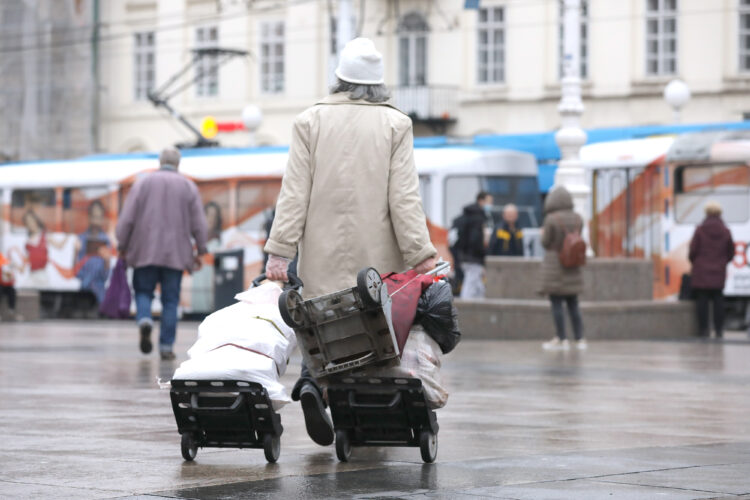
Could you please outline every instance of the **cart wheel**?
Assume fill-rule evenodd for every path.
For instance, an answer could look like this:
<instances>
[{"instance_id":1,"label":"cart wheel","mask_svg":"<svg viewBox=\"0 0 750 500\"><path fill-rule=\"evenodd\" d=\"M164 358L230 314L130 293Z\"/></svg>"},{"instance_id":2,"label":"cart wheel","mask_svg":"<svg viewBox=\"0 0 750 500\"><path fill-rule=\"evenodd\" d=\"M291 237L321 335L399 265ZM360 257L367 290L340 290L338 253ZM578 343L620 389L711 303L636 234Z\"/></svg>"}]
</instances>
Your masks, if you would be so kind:
<instances>
[{"instance_id":1,"label":"cart wheel","mask_svg":"<svg viewBox=\"0 0 750 500\"><path fill-rule=\"evenodd\" d=\"M270 463L276 463L280 455L280 436L272 434L265 434L263 440L263 444L264 452L266 460Z\"/></svg>"},{"instance_id":2,"label":"cart wheel","mask_svg":"<svg viewBox=\"0 0 750 500\"><path fill-rule=\"evenodd\" d=\"M335 442L337 458L342 462L348 462L351 454L351 445L348 433L343 430L337 430L336 433L336 442Z\"/></svg>"},{"instance_id":3,"label":"cart wheel","mask_svg":"<svg viewBox=\"0 0 750 500\"><path fill-rule=\"evenodd\" d=\"M181 451L183 458L187 461L193 461L197 454L197 445L193 436L192 433L186 432L181 435Z\"/></svg>"},{"instance_id":4,"label":"cart wheel","mask_svg":"<svg viewBox=\"0 0 750 500\"><path fill-rule=\"evenodd\" d=\"M285 290L279 297L279 301L278 303L281 316L286 324L293 328L299 328L304 324L305 320L304 310L302 306L303 300L300 294L295 290Z\"/></svg>"},{"instance_id":5,"label":"cart wheel","mask_svg":"<svg viewBox=\"0 0 750 500\"><path fill-rule=\"evenodd\" d=\"M438 446L437 435L428 430L423 430L420 435L420 450L422 458L425 463L432 463L436 459Z\"/></svg>"},{"instance_id":6,"label":"cart wheel","mask_svg":"<svg viewBox=\"0 0 750 500\"><path fill-rule=\"evenodd\" d=\"M366 305L373 306L380 304L380 296L382 284L382 280L378 271L373 268L365 268L360 270L357 276L357 288L359 293Z\"/></svg>"}]
</instances>

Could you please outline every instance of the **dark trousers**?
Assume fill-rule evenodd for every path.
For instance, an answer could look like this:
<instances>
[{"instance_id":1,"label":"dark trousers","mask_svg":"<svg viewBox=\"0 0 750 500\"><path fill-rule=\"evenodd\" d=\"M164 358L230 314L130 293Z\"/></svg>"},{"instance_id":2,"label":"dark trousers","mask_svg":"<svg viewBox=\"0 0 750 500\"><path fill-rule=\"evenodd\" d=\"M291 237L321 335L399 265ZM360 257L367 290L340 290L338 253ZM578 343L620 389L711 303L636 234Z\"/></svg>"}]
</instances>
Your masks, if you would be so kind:
<instances>
[{"instance_id":1,"label":"dark trousers","mask_svg":"<svg viewBox=\"0 0 750 500\"><path fill-rule=\"evenodd\" d=\"M4 286L0 286L0 297L4 296L7 297L8 304L8 308L12 311L14 311L16 307L16 289L12 286L8 286L2 285Z\"/></svg>"},{"instance_id":2,"label":"dark trousers","mask_svg":"<svg viewBox=\"0 0 750 500\"><path fill-rule=\"evenodd\" d=\"M135 291L136 311L136 320L139 324L145 320L151 321L151 305L157 283L160 284L162 309L160 327L160 351L171 351L175 341L180 293L183 271L160 266L146 266L133 269L133 287Z\"/></svg>"},{"instance_id":3,"label":"dark trousers","mask_svg":"<svg viewBox=\"0 0 750 500\"><path fill-rule=\"evenodd\" d=\"M565 319L563 303L566 303L573 328L575 339L579 340L583 338L583 325L577 295L550 295L550 299L557 337L561 340L566 340L565 323Z\"/></svg>"},{"instance_id":4,"label":"dark trousers","mask_svg":"<svg viewBox=\"0 0 750 500\"><path fill-rule=\"evenodd\" d=\"M709 325L709 303L712 304L714 329L717 337L723 336L724 312L724 298L722 289L693 289L694 294L696 301L696 309L698 318L699 330L699 336L710 336Z\"/></svg>"}]
</instances>

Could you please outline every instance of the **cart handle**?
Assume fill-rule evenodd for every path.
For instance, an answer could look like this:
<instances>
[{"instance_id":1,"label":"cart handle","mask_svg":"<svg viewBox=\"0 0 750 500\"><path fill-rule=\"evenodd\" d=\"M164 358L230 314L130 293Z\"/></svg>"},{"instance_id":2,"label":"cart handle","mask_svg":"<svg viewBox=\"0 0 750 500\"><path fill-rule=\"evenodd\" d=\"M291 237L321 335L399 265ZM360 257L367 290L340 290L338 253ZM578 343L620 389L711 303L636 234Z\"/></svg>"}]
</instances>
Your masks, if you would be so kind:
<instances>
[{"instance_id":1,"label":"cart handle","mask_svg":"<svg viewBox=\"0 0 750 500\"><path fill-rule=\"evenodd\" d=\"M237 409L240 405L243 399L242 394L238 395L235 400L230 407L222 406L224 407L213 407L199 406L198 401L199 394L194 392L191 396L190 405L192 410L197 412L202 411L233 411Z\"/></svg>"},{"instance_id":2,"label":"cart handle","mask_svg":"<svg viewBox=\"0 0 750 500\"><path fill-rule=\"evenodd\" d=\"M389 404L371 403L357 403L355 400L355 392L350 390L349 395L349 406L353 408L374 409L393 409L400 404L402 396L401 397L401 392L397 392L392 399Z\"/></svg>"},{"instance_id":3,"label":"cart handle","mask_svg":"<svg viewBox=\"0 0 750 500\"><path fill-rule=\"evenodd\" d=\"M371 360L375 358L375 352L369 352L369 353L359 358L341 363L340 364L336 364L329 362L323 369L325 373L330 374L336 373L341 371L355 368L367 363Z\"/></svg>"},{"instance_id":4,"label":"cart handle","mask_svg":"<svg viewBox=\"0 0 750 500\"><path fill-rule=\"evenodd\" d=\"M303 285L302 281L295 273L288 272L287 274L289 286L290 289L299 290ZM266 274L264 273L256 277L252 282L252 287L256 287L260 286L261 282L266 279Z\"/></svg>"}]
</instances>

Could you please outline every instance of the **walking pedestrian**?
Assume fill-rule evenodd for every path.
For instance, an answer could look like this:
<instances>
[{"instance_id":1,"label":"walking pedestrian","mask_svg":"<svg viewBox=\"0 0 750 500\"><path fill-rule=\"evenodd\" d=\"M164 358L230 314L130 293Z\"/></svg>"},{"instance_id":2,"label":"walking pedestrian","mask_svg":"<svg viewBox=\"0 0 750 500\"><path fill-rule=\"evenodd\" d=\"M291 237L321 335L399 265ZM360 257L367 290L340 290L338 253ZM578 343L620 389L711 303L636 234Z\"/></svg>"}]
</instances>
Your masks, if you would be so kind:
<instances>
[{"instance_id":1,"label":"walking pedestrian","mask_svg":"<svg viewBox=\"0 0 750 500\"><path fill-rule=\"evenodd\" d=\"M689 258L692 265L691 285L695 298L700 337L710 337L709 322L709 303L712 303L713 321L716 337L720 339L723 335L724 317L724 302L723 289L725 284L727 264L733 260L735 252L734 243L730 232L721 219L722 207L716 201L710 201L705 206L705 219L696 229L690 243Z\"/></svg>"},{"instance_id":2,"label":"walking pedestrian","mask_svg":"<svg viewBox=\"0 0 750 500\"><path fill-rule=\"evenodd\" d=\"M463 281L460 294L461 299L468 299L483 298L485 294L485 272L484 263L488 245L487 230L494 199L486 191L482 191L477 194L475 203L465 206L458 225L458 240L456 245L463 274Z\"/></svg>"},{"instance_id":3,"label":"walking pedestrian","mask_svg":"<svg viewBox=\"0 0 750 500\"><path fill-rule=\"evenodd\" d=\"M542 265L542 293L549 296L556 333L553 339L543 344L545 350L567 350L571 347L566 334L564 306L566 304L572 325L577 348L583 350L587 348L579 305L578 296L583 290L582 266L567 267L563 265L561 254L564 250L567 236L571 234L579 238L583 227L582 217L573 211L573 200L568 190L562 186L558 186L549 193L545 201L544 210L545 215L542 232L542 245L546 251Z\"/></svg>"},{"instance_id":4,"label":"walking pedestrian","mask_svg":"<svg viewBox=\"0 0 750 500\"><path fill-rule=\"evenodd\" d=\"M299 250L299 274L304 283L304 297L317 296L350 287L359 270L371 266L382 272L397 271L412 267L422 274L434 267L436 251L430 240L419 192L419 182L413 158L413 132L410 118L388 103L389 93L383 82L383 60L370 39L358 38L347 43L341 54L336 72L337 82L327 97L302 113L295 119L288 161L272 227L265 249L269 256L265 274L272 280L287 280L287 267ZM330 445L334 437L330 417L326 413L320 388L303 365L301 376L292 392L292 399L301 401L308 434L319 445Z\"/></svg>"},{"instance_id":5,"label":"walking pedestrian","mask_svg":"<svg viewBox=\"0 0 750 500\"><path fill-rule=\"evenodd\" d=\"M183 272L200 269L200 256L206 254L207 224L201 199L196 184L178 172L180 153L174 147L162 150L159 159L160 169L138 180L133 186L123 206L116 229L119 253L134 270L133 277L136 305L136 319L140 335L140 348L144 355L152 351L151 333L153 326L151 307L156 285L160 285L162 309L160 327L159 347L161 360L175 360L173 348L176 335L177 313ZM197 255L193 248L193 239L197 248Z\"/></svg>"},{"instance_id":6,"label":"walking pedestrian","mask_svg":"<svg viewBox=\"0 0 750 500\"><path fill-rule=\"evenodd\" d=\"M494 228L490 241L488 255L505 256L524 256L523 241L523 232L517 224L518 218L518 210L515 204L509 203L504 206L502 214L502 220L500 224Z\"/></svg>"}]
</instances>

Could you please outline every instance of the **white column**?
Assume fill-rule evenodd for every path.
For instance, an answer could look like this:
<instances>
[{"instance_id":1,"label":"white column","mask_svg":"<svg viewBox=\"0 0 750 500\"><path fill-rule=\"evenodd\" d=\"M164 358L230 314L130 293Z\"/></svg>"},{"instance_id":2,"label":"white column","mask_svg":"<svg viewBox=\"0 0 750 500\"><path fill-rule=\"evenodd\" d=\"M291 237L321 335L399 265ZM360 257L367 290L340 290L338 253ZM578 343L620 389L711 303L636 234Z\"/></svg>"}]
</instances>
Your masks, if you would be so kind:
<instances>
[{"instance_id":1,"label":"white column","mask_svg":"<svg viewBox=\"0 0 750 500\"><path fill-rule=\"evenodd\" d=\"M580 126L580 118L584 109L581 96L580 53L580 41L581 19L580 0L564 0L563 78L561 83L562 95L558 110L561 116L561 129L555 134L555 139L561 151L561 160L556 171L554 185L564 185L572 194L576 212L582 216L587 224L589 217L589 198L590 190L579 154L580 148L585 144L587 137L585 132Z\"/></svg>"},{"instance_id":2,"label":"white column","mask_svg":"<svg viewBox=\"0 0 750 500\"><path fill-rule=\"evenodd\" d=\"M346 43L354 37L353 29L351 20L352 18L352 5L351 0L339 0L338 7L337 32L337 53L340 54Z\"/></svg>"}]
</instances>

